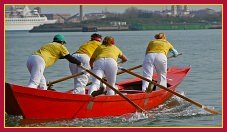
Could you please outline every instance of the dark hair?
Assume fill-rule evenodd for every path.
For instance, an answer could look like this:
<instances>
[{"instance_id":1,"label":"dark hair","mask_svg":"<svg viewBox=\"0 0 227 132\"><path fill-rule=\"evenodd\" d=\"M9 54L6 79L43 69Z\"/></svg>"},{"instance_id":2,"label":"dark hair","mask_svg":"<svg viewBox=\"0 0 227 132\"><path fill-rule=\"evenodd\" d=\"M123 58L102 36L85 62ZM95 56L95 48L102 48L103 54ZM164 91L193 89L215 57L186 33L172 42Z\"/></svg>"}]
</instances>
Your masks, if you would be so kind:
<instances>
[{"instance_id":1,"label":"dark hair","mask_svg":"<svg viewBox=\"0 0 227 132\"><path fill-rule=\"evenodd\" d=\"M65 45L67 43L65 41L53 40L53 42L62 43L62 41Z\"/></svg>"},{"instance_id":2,"label":"dark hair","mask_svg":"<svg viewBox=\"0 0 227 132\"><path fill-rule=\"evenodd\" d=\"M91 38L101 38L103 37L99 34L95 33L91 35Z\"/></svg>"}]
</instances>

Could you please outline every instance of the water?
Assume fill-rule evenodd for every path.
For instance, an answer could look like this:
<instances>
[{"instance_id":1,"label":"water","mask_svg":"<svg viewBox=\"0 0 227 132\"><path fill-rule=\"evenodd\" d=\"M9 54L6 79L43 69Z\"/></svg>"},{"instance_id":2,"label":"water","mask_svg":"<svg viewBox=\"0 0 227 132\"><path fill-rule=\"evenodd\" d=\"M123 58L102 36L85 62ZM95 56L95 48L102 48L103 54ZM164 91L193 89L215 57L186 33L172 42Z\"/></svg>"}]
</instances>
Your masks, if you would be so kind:
<instances>
[{"instance_id":1,"label":"water","mask_svg":"<svg viewBox=\"0 0 227 132\"><path fill-rule=\"evenodd\" d=\"M159 31L167 34L167 39L178 51L184 54L181 56L168 60L168 67L175 66L182 68L191 65L192 69L181 84L177 88L178 92L189 98L210 108L216 108L214 109L222 113L222 39L222 30L218 29L212 30L177 30ZM25 120L20 116L16 116L6 115L5 126L12 127L24 126L33 127L54 127L58 126L63 127L76 127L80 126L89 127L222 127L222 114L218 115L212 115L178 97L174 96L165 103L150 111L157 117L153 119L148 118L140 113L136 113L124 115L117 117L95 118L51 121L33 121ZM52 41L53 36L57 33L6 33L6 70L6 82L22 85L26 85L29 78L29 73L27 70L26 65L27 57L30 55L44 44ZM129 61L121 66L125 68L128 68L142 64L146 47L148 43L158 31L128 31L114 32L98 32L103 36L112 35L115 39L116 44L122 51L128 57ZM67 42L66 46L71 53L75 51L80 45L86 42L90 38L91 32L66 32L62 33L65 37ZM45 71L45 76L50 82L70 75L67 60L60 60ZM55 84L54 88L59 91L66 91L73 88L73 80L69 78L69 80ZM117 81L133 78L130 74L124 73L124 74L117 76ZM138 69L133 72L140 74L142 73L141 69Z\"/></svg>"}]
</instances>

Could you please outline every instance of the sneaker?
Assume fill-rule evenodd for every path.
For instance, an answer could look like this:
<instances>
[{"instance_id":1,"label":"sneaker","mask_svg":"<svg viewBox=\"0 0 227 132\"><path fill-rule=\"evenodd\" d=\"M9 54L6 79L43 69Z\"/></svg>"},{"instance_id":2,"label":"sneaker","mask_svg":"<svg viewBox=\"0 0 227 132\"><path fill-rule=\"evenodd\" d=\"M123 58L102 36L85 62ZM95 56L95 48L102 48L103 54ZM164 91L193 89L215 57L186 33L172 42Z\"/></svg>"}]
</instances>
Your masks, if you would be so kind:
<instances>
[{"instance_id":1,"label":"sneaker","mask_svg":"<svg viewBox=\"0 0 227 132\"><path fill-rule=\"evenodd\" d=\"M99 95L104 94L104 90L105 90L102 86L99 90L95 91L94 91L91 93L92 97L95 97Z\"/></svg>"},{"instance_id":2,"label":"sneaker","mask_svg":"<svg viewBox=\"0 0 227 132\"><path fill-rule=\"evenodd\" d=\"M148 87L147 87L145 92L147 93L151 93L153 91L154 85L153 83L149 83Z\"/></svg>"}]
</instances>

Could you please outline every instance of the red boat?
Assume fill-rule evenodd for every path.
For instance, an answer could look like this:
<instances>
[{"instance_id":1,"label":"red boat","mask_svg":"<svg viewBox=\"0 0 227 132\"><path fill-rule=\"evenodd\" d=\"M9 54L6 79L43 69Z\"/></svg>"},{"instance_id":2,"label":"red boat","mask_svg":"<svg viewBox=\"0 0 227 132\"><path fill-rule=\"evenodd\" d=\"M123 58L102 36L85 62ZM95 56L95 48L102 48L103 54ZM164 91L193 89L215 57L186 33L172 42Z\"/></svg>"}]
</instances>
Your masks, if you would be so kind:
<instances>
[{"instance_id":1,"label":"red boat","mask_svg":"<svg viewBox=\"0 0 227 132\"><path fill-rule=\"evenodd\" d=\"M73 94L65 92L52 91L48 90L42 90L30 88L13 84L5 83L5 109L7 114L14 115L21 115L25 118L30 119L61 119L84 118L104 117L109 116L117 116L122 115L128 113L132 113L137 111L137 109L122 97L118 95L114 95L110 96L104 95L93 97L89 95L85 95ZM141 91L141 79L137 78L128 80L117 83L121 93L122 93L133 102L140 107L145 110L151 109L163 103L173 94L165 90L160 90L154 91L150 93L146 93ZM189 71L191 67L190 66L182 69L176 67L172 67L168 69L167 77L168 79L168 88L175 91L177 86L181 83ZM154 75L154 80L158 79L156 72Z\"/></svg>"}]
</instances>

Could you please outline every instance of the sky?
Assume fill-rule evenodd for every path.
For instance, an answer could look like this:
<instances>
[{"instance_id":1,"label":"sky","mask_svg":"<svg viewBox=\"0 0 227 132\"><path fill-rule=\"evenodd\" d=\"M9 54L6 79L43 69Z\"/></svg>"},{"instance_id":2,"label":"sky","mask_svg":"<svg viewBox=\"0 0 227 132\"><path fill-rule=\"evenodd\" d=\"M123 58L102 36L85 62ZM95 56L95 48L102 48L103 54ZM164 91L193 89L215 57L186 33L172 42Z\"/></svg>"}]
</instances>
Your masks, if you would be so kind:
<instances>
[{"instance_id":1,"label":"sky","mask_svg":"<svg viewBox=\"0 0 227 132\"><path fill-rule=\"evenodd\" d=\"M169 6L161 5L123 5L85 5L84 4L83 9L84 14L89 13L100 13L103 11L107 11L117 13L123 13L125 10L126 9L133 6L139 9L150 11L159 11L167 9L170 9L170 4ZM63 14L65 13L73 15L74 14L79 13L79 5L73 5L75 6L69 5L63 5L59 6L55 5L48 5L50 6L45 5L41 5L41 13L44 14L54 14L59 13ZM221 11L222 6L220 5L202 5L204 6L198 5L190 5L188 6L189 10L196 10L208 8L212 9L216 11ZM30 6L32 10L33 7L38 7L36 6Z\"/></svg>"}]
</instances>

